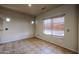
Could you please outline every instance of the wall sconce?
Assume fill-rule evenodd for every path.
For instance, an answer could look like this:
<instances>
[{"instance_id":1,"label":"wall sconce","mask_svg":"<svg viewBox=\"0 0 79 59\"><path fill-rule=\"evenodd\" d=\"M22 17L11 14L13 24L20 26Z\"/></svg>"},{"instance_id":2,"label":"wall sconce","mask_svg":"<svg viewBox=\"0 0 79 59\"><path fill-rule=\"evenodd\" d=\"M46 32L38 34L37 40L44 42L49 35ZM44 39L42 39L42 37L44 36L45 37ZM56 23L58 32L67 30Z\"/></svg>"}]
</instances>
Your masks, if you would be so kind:
<instances>
[{"instance_id":1,"label":"wall sconce","mask_svg":"<svg viewBox=\"0 0 79 59\"><path fill-rule=\"evenodd\" d=\"M6 22L10 22L11 19L10 18L6 18Z\"/></svg>"},{"instance_id":2,"label":"wall sconce","mask_svg":"<svg viewBox=\"0 0 79 59\"><path fill-rule=\"evenodd\" d=\"M34 21L31 21L31 24L34 24Z\"/></svg>"}]
</instances>

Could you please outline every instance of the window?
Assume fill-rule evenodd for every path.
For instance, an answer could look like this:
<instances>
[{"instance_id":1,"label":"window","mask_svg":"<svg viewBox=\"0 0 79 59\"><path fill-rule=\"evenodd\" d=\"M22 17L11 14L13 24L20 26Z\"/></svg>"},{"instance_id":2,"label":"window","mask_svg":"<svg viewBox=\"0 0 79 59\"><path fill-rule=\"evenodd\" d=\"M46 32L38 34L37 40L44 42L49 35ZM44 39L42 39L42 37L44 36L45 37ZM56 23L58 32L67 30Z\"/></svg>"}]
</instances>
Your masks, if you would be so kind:
<instances>
[{"instance_id":1,"label":"window","mask_svg":"<svg viewBox=\"0 0 79 59\"><path fill-rule=\"evenodd\" d=\"M49 35L60 36L64 36L64 16L59 16L61 17L58 17L46 19L43 21L43 33Z\"/></svg>"}]
</instances>

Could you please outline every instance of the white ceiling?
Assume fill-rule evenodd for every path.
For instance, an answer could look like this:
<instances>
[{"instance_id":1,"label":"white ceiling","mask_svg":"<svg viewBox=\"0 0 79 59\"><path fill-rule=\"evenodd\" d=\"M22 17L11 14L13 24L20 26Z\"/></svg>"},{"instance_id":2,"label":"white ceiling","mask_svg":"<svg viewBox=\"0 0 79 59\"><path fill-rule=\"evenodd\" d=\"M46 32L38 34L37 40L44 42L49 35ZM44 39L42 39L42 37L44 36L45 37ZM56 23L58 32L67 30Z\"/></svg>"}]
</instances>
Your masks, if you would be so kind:
<instances>
[{"instance_id":1,"label":"white ceiling","mask_svg":"<svg viewBox=\"0 0 79 59\"><path fill-rule=\"evenodd\" d=\"M10 9L24 13L31 15L36 16L47 11L55 8L61 5L55 4L32 4L32 6L30 7L26 4L19 4L21 5L15 4L8 4L10 5L6 4L8 5L2 5L0 6L5 7L9 9Z\"/></svg>"}]
</instances>

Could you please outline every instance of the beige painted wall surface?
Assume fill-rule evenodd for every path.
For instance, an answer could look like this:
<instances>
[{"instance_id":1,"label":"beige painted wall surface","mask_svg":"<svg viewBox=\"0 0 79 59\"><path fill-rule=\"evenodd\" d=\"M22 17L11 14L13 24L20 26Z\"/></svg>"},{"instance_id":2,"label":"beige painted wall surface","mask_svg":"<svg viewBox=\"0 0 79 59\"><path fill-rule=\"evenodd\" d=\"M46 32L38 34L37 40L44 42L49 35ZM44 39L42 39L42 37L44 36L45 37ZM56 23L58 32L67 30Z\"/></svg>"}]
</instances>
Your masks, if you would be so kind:
<instances>
[{"instance_id":1,"label":"beige painted wall surface","mask_svg":"<svg viewBox=\"0 0 79 59\"><path fill-rule=\"evenodd\" d=\"M0 16L3 20L3 30L1 36L2 34L2 38L0 42L1 43L13 41L22 39L32 37L34 32L34 25L31 24L32 18L32 17L27 15L18 13L13 11L7 10L0 8ZM10 22L6 22L5 20L7 17L11 19L11 21ZM6 32L5 28L9 28L8 29Z\"/></svg>"},{"instance_id":2,"label":"beige painted wall surface","mask_svg":"<svg viewBox=\"0 0 79 59\"><path fill-rule=\"evenodd\" d=\"M77 10L78 14L77 18L78 16L78 54L79 52L79 5L77 5Z\"/></svg>"},{"instance_id":3,"label":"beige painted wall surface","mask_svg":"<svg viewBox=\"0 0 79 59\"><path fill-rule=\"evenodd\" d=\"M3 25L3 21L0 17L0 42L2 38L2 31Z\"/></svg>"},{"instance_id":4,"label":"beige painted wall surface","mask_svg":"<svg viewBox=\"0 0 79 59\"><path fill-rule=\"evenodd\" d=\"M74 51L77 52L77 19L76 10L76 6L74 5L64 5L59 7L58 7L52 10L40 15L37 17L36 18L36 37L41 38L41 39L46 40L50 42L54 43L61 46ZM64 38L59 38L48 35L43 34L43 30L42 25L43 27L42 23L42 19L55 16L62 15L60 14L65 14L65 23L64 27L65 25L64 34L65 34ZM67 29L71 30L69 31L71 32L67 32Z\"/></svg>"}]
</instances>

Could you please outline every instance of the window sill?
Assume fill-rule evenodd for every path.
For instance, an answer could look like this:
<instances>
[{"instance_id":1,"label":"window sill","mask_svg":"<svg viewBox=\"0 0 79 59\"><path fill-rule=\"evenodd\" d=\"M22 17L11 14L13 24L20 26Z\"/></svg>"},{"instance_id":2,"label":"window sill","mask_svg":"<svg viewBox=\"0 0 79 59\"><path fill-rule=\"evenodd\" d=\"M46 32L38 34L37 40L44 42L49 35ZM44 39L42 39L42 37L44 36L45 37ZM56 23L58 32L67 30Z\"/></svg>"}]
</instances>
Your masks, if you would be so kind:
<instances>
[{"instance_id":1,"label":"window sill","mask_svg":"<svg viewBox=\"0 0 79 59\"><path fill-rule=\"evenodd\" d=\"M64 39L64 36L58 36L52 35L53 37L61 39Z\"/></svg>"},{"instance_id":2,"label":"window sill","mask_svg":"<svg viewBox=\"0 0 79 59\"><path fill-rule=\"evenodd\" d=\"M49 34L45 34L43 35L50 36L51 36L55 38L64 39L64 36L58 36Z\"/></svg>"}]
</instances>

